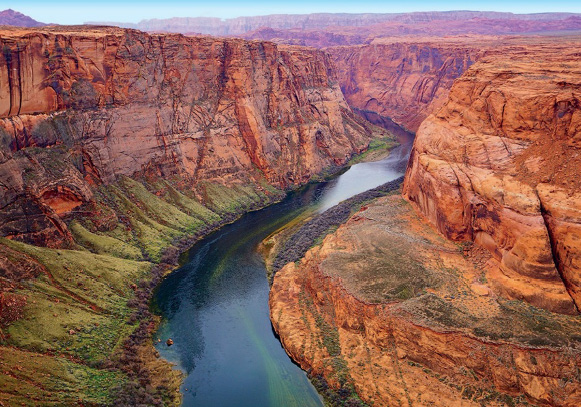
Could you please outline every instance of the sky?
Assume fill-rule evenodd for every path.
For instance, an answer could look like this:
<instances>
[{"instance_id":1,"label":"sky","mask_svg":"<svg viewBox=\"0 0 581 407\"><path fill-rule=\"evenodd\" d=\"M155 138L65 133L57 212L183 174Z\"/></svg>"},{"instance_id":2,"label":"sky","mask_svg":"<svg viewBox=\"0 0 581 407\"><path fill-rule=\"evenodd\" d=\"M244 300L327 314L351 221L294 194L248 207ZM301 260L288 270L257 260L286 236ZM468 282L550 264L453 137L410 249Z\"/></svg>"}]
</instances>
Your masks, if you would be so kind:
<instances>
[{"instance_id":1,"label":"sky","mask_svg":"<svg viewBox=\"0 0 581 407\"><path fill-rule=\"evenodd\" d=\"M302 14L320 12L337 12L360 13L372 12L381 13L423 11L468 10L505 11L517 13L556 12L563 11L581 13L581 0L556 0L552 1L522 0L444 0L438 1L416 0L295 0L266 0L244 1L222 0L96 0L89 1L75 0L0 0L0 10L11 8L30 16L36 20L48 23L69 24L81 24L87 21L138 22L144 19L179 17L212 17L229 18L243 16L274 14Z\"/></svg>"}]
</instances>

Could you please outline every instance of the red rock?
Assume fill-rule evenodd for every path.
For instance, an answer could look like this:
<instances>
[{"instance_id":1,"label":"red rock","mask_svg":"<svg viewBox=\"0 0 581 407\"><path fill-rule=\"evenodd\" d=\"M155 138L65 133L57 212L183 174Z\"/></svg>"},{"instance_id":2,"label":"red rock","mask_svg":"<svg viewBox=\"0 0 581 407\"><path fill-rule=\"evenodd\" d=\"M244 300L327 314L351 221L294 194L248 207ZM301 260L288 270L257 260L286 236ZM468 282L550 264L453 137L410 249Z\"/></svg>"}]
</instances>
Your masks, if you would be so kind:
<instances>
[{"instance_id":1,"label":"red rock","mask_svg":"<svg viewBox=\"0 0 581 407\"><path fill-rule=\"evenodd\" d=\"M6 52L0 58L0 82L9 84L0 88L0 180L6 187L0 191L0 231L2 235L41 245L64 246L73 239L61 218L81 208L93 209L93 188L113 182L120 176L180 177L183 188L190 190L202 180L229 184L265 181L280 188L303 184L324 169L344 164L351 154L365 148L371 134L353 114L344 100L328 55L317 50L241 40L173 35L151 35L131 30L86 28L6 29L0 41ZM118 224L115 213L97 217L105 229Z\"/></svg>"},{"instance_id":2,"label":"red rock","mask_svg":"<svg viewBox=\"0 0 581 407\"><path fill-rule=\"evenodd\" d=\"M581 219L578 215L580 181L578 174L581 162L577 153L581 122L580 100L581 64L576 51L580 45L560 40L523 48L507 49L503 55L492 55L475 64L454 83L448 100L441 110L424 121L418 131L404 185L404 195L445 236L454 240L471 240L489 250L499 266L490 275L496 292L511 298L523 299L537 306L563 313L575 313L580 305L581 246L577 243Z\"/></svg>"},{"instance_id":3,"label":"red rock","mask_svg":"<svg viewBox=\"0 0 581 407\"><path fill-rule=\"evenodd\" d=\"M286 351L302 368L325 378L331 387L337 390L345 380L365 403L385 406L398 405L477 406L487 399L507 400L499 392L536 405L576 407L581 399L580 378L575 374L581 362L578 333L580 324L577 317L554 314L499 297L483 296L465 288L482 270L479 262L464 254L462 248L440 236L415 215L412 207L394 196L379 199L353 217L306 254L300 262L288 264L275 275L269 299L271 321ZM538 317L542 315L547 326L552 325L556 330L540 330ZM404 296L396 295L402 284L407 286ZM478 389L478 394L473 393L467 389Z\"/></svg>"}]
</instances>

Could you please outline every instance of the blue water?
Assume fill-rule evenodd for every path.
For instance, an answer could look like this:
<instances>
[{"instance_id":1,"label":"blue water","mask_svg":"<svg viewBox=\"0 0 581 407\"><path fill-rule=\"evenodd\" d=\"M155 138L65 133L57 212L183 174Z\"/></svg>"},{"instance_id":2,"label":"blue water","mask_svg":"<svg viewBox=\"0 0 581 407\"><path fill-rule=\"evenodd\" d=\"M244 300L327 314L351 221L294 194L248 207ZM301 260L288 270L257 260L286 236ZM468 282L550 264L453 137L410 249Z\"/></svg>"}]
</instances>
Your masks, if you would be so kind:
<instances>
[{"instance_id":1,"label":"blue water","mask_svg":"<svg viewBox=\"0 0 581 407\"><path fill-rule=\"evenodd\" d=\"M239 407L299 407L322 406L323 402L303 371L290 360L273 332L269 318L267 273L262 257L256 251L258 244L266 237L307 209L325 208L351 196L401 176L410 148L409 143L386 159L373 163L358 163L333 181L308 186L300 191L289 194L285 200L259 211L248 213L237 221L204 238L189 250L186 263L162 282L154 298L164 320L155 337L162 340L156 345L162 357L172 362L186 374L182 389L184 406ZM166 338L173 338L174 345L169 347L165 344Z\"/></svg>"}]
</instances>

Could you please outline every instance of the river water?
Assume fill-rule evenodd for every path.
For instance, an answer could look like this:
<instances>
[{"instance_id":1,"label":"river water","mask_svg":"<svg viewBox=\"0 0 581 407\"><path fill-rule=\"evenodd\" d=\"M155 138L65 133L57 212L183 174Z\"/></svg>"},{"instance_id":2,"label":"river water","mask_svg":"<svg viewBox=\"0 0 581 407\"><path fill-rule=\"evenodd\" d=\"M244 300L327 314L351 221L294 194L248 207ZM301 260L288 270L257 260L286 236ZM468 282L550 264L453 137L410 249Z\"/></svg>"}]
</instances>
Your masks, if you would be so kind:
<instances>
[{"instance_id":1,"label":"river water","mask_svg":"<svg viewBox=\"0 0 581 407\"><path fill-rule=\"evenodd\" d=\"M156 345L162 357L175 364L186 375L181 390L183 394L183 406L212 407L299 407L322 406L323 402L303 371L290 360L273 332L269 318L267 272L261 256L256 249L262 240L305 210L323 210L349 197L399 177L403 174L411 146L411 136L401 133L398 137L403 144L387 158L377 162L357 164L335 179L324 183L313 184L290 194L281 202L248 214L204 238L189 250L184 265L164 279L156 291L154 301L162 316L162 323L155 337L162 340ZM174 344L170 348L165 344L166 338L172 338Z\"/></svg>"}]
</instances>

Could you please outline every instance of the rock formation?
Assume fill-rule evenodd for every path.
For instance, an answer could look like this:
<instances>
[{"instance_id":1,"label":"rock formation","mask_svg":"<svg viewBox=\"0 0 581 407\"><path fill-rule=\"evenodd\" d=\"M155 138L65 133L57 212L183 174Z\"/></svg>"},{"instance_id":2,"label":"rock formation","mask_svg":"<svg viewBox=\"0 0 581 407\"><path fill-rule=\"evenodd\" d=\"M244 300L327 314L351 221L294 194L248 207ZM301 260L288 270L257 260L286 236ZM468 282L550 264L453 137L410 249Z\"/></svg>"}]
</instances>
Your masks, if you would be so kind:
<instances>
[{"instance_id":1,"label":"rock formation","mask_svg":"<svg viewBox=\"0 0 581 407\"><path fill-rule=\"evenodd\" d=\"M491 252L498 266L489 275L497 292L510 298L522 299L540 307L563 313L575 313L581 304L580 255L579 181L578 174L581 162L578 150L581 121L581 64L577 50L579 45L554 42L545 45L510 51L510 57L491 56L472 66L453 86L445 106L423 122L418 132L405 180L404 195L447 238L459 241L473 241Z\"/></svg>"},{"instance_id":2,"label":"rock formation","mask_svg":"<svg viewBox=\"0 0 581 407\"><path fill-rule=\"evenodd\" d=\"M335 47L325 49L332 55L337 68L340 85L349 104L361 110L368 110L390 118L412 131L416 131L422 121L431 113L441 107L446 100L453 82L457 78L496 43L500 42L497 37L483 38L452 38L443 40L436 38L410 38L376 39L370 45Z\"/></svg>"},{"instance_id":3,"label":"rock formation","mask_svg":"<svg viewBox=\"0 0 581 407\"><path fill-rule=\"evenodd\" d=\"M379 199L353 216L349 221L308 252L300 262L289 263L276 274L270 296L271 321L289 355L315 378L349 398L379 405L526 405L577 406L581 401L579 369L581 365L579 308L581 304L579 170L581 75L578 38L523 38L502 43L502 47L481 51L476 62L456 79L443 106L430 115L419 127L404 182L403 195ZM408 80L401 79L394 91L404 90ZM409 60L406 53L400 62Z\"/></svg>"},{"instance_id":4,"label":"rock formation","mask_svg":"<svg viewBox=\"0 0 581 407\"><path fill-rule=\"evenodd\" d=\"M120 176L179 177L181 184L192 191L202 180L227 184L261 180L280 188L302 184L325 168L343 165L353 152L360 151L370 140L366 125L352 114L341 93L328 56L323 52L234 39L224 40L205 37L184 37L180 35L154 35L119 29L54 28L41 31L14 30L5 32L1 39L3 52L0 62L0 129L2 148L0 155L1 204L0 231L2 235L39 244L58 245L69 238L62 216L92 200L93 186L112 183Z\"/></svg>"},{"instance_id":5,"label":"rock formation","mask_svg":"<svg viewBox=\"0 0 581 407\"><path fill-rule=\"evenodd\" d=\"M443 239L414 212L413 208L398 195L378 199L358 212L344 225L307 253L300 263L289 263L275 275L269 301L271 321L289 355L319 382L324 379L327 384L354 405L359 398L369 405L432 405L436 406L531 405L576 406L581 400L579 369L581 362L580 324L577 317L565 316L494 296L487 287L486 276L490 254L477 246L459 246Z\"/></svg>"}]
</instances>

